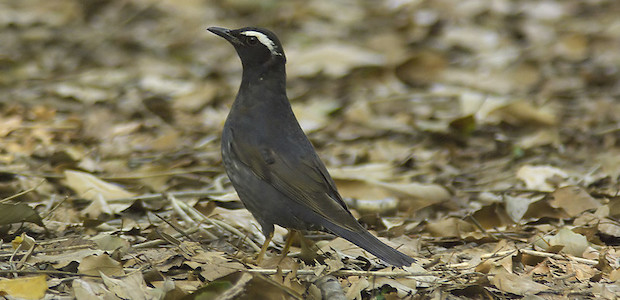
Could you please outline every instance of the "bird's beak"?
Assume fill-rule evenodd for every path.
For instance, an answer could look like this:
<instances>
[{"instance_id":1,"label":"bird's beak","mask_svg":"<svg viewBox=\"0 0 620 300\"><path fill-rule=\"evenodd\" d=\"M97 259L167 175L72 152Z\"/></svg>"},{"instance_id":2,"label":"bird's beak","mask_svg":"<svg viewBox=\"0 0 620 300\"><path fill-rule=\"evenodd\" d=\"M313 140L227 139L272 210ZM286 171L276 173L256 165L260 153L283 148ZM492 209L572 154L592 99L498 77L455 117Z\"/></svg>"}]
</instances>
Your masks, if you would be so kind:
<instances>
[{"instance_id":1,"label":"bird's beak","mask_svg":"<svg viewBox=\"0 0 620 300\"><path fill-rule=\"evenodd\" d=\"M240 42L236 37L231 34L231 30L229 29L224 28L220 27L208 27L207 30L225 39L231 43L234 44L241 44L241 40Z\"/></svg>"}]
</instances>

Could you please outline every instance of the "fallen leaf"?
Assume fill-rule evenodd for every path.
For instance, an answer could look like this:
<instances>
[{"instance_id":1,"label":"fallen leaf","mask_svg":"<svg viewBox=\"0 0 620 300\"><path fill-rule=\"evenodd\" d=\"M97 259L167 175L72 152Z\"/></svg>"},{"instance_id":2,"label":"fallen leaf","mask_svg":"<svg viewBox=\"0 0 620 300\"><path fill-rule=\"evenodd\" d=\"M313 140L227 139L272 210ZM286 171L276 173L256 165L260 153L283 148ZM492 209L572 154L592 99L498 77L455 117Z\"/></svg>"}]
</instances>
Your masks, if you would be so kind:
<instances>
[{"instance_id":1,"label":"fallen leaf","mask_svg":"<svg viewBox=\"0 0 620 300\"><path fill-rule=\"evenodd\" d=\"M588 54L588 37L582 34L577 34L573 33L562 36L554 43L556 52L559 57L569 60L580 61L586 58Z\"/></svg>"},{"instance_id":2,"label":"fallen leaf","mask_svg":"<svg viewBox=\"0 0 620 300\"><path fill-rule=\"evenodd\" d=\"M426 184L414 182L406 183L398 183L375 181L369 181L369 182L388 189L414 197L412 198L405 198L409 203L411 207L417 210L430 205L444 201L449 200L451 195L446 188L436 184Z\"/></svg>"},{"instance_id":3,"label":"fallen leaf","mask_svg":"<svg viewBox=\"0 0 620 300\"><path fill-rule=\"evenodd\" d=\"M387 215L394 214L398 209L399 200L391 197L387 196L379 199L359 199L358 195L354 198L350 198L345 199L345 202L350 209L354 209L363 215L366 214L370 214ZM350 197L353 195L348 191L342 195L346 195ZM365 194L366 198L371 195ZM344 186L351 187L348 184Z\"/></svg>"},{"instance_id":4,"label":"fallen leaf","mask_svg":"<svg viewBox=\"0 0 620 300\"><path fill-rule=\"evenodd\" d=\"M370 285L369 281L364 277L354 276L350 276L346 279L350 284L349 288L345 287L344 289L346 294L345 295L346 299L362 299L361 292L368 288Z\"/></svg>"},{"instance_id":5,"label":"fallen leaf","mask_svg":"<svg viewBox=\"0 0 620 300\"><path fill-rule=\"evenodd\" d=\"M44 227L44 225L41 218L38 214L33 208L28 205L24 203L13 204L7 203L0 203L0 225L7 225L15 223L25 222L29 222L34 223L40 226Z\"/></svg>"},{"instance_id":6,"label":"fallen leaf","mask_svg":"<svg viewBox=\"0 0 620 300\"><path fill-rule=\"evenodd\" d=\"M518 295L532 295L549 289L550 288L542 284L537 283L526 277L510 273L502 267L496 268L499 270L494 273L495 274L491 279L491 283L501 290L510 293Z\"/></svg>"},{"instance_id":7,"label":"fallen leaf","mask_svg":"<svg viewBox=\"0 0 620 300\"><path fill-rule=\"evenodd\" d=\"M544 240L538 239L535 243L535 245L547 250L551 247L558 246L563 246L562 251L569 254L576 256L581 257L589 244L585 236L578 234L567 228L563 227L558 231L556 235L549 235L542 238Z\"/></svg>"},{"instance_id":8,"label":"fallen leaf","mask_svg":"<svg viewBox=\"0 0 620 300\"><path fill-rule=\"evenodd\" d=\"M374 200L395 197L401 200L401 204L412 210L418 210L433 204L448 200L451 196L447 189L437 184L428 184L413 182L387 182L387 180L393 178L394 167L388 164L368 164L366 165L342 168L331 168L330 173L337 182L343 196L363 199Z\"/></svg>"},{"instance_id":9,"label":"fallen leaf","mask_svg":"<svg viewBox=\"0 0 620 300\"><path fill-rule=\"evenodd\" d=\"M562 208L570 217L574 217L587 210L596 209L602 205L602 204L591 196L584 190L577 186L565 186L558 189L551 194L553 198L550 202L551 206L555 208Z\"/></svg>"},{"instance_id":10,"label":"fallen leaf","mask_svg":"<svg viewBox=\"0 0 620 300\"><path fill-rule=\"evenodd\" d=\"M398 298L403 299L410 295L414 295L416 292L417 281L414 279L403 278L399 278L395 279L381 276L383 277L377 277L373 282L378 286L388 285L396 289Z\"/></svg>"},{"instance_id":11,"label":"fallen leaf","mask_svg":"<svg viewBox=\"0 0 620 300\"><path fill-rule=\"evenodd\" d=\"M13 298L26 299L40 299L44 297L46 292L48 288L46 278L47 280L47 275L36 275L38 276L16 278L12 279L0 279L0 293L5 294Z\"/></svg>"},{"instance_id":12,"label":"fallen leaf","mask_svg":"<svg viewBox=\"0 0 620 300\"><path fill-rule=\"evenodd\" d=\"M522 180L525 184L528 189L546 192L551 192L555 190L554 186L548 182L555 177L563 178L567 178L568 174L564 171L558 168L550 166L540 166L524 165L518 170L516 175L518 179Z\"/></svg>"},{"instance_id":13,"label":"fallen leaf","mask_svg":"<svg viewBox=\"0 0 620 300\"><path fill-rule=\"evenodd\" d=\"M109 234L101 234L91 238L97 245L101 250L108 251L112 251L119 250L123 253L125 253L129 250L130 246L129 241L118 236L113 235Z\"/></svg>"},{"instance_id":14,"label":"fallen leaf","mask_svg":"<svg viewBox=\"0 0 620 300\"><path fill-rule=\"evenodd\" d=\"M10 117L3 117L0 121L0 137L4 137L11 133L13 131L21 127L23 122L22 117L18 116L12 116Z\"/></svg>"},{"instance_id":15,"label":"fallen leaf","mask_svg":"<svg viewBox=\"0 0 620 300\"><path fill-rule=\"evenodd\" d=\"M100 195L105 200L132 197L136 195L127 191L117 185L106 182L90 174L78 171L67 170L64 172L67 185L77 193L81 197L91 200L95 200Z\"/></svg>"},{"instance_id":16,"label":"fallen leaf","mask_svg":"<svg viewBox=\"0 0 620 300\"><path fill-rule=\"evenodd\" d=\"M439 237L462 237L462 234L472 232L476 230L473 225L457 218L447 218L427 223L426 230L434 236Z\"/></svg>"},{"instance_id":17,"label":"fallen leaf","mask_svg":"<svg viewBox=\"0 0 620 300\"><path fill-rule=\"evenodd\" d=\"M529 206L532 201L531 199L523 197L514 197L507 195L504 196L504 201L506 205L506 211L511 218L514 222L518 222L521 220L528 210Z\"/></svg>"},{"instance_id":18,"label":"fallen leaf","mask_svg":"<svg viewBox=\"0 0 620 300\"><path fill-rule=\"evenodd\" d=\"M105 285L111 294L121 299L154 300L162 299L165 294L166 290L155 289L147 286L143 277L142 272L133 272L119 279L109 277L102 273L101 276Z\"/></svg>"},{"instance_id":19,"label":"fallen leaf","mask_svg":"<svg viewBox=\"0 0 620 300\"><path fill-rule=\"evenodd\" d=\"M115 96L112 91L96 87L92 87L70 83L63 82L63 83L58 84L52 89L56 94L61 97L73 99L89 104L94 104L97 102L102 102L106 100L110 99Z\"/></svg>"},{"instance_id":20,"label":"fallen leaf","mask_svg":"<svg viewBox=\"0 0 620 300\"><path fill-rule=\"evenodd\" d=\"M40 253L35 254L30 260L34 263L48 263L54 267L54 268L61 269L73 262L80 262L86 257L95 255L99 255L103 254L103 250L80 249L82 250L78 250L69 252L63 252L58 254Z\"/></svg>"},{"instance_id":21,"label":"fallen leaf","mask_svg":"<svg viewBox=\"0 0 620 300\"><path fill-rule=\"evenodd\" d=\"M534 134L524 136L518 140L516 144L518 147L526 150L542 146L551 145L560 145L561 143L559 132L556 128L550 128L546 129L537 130Z\"/></svg>"},{"instance_id":22,"label":"fallen leaf","mask_svg":"<svg viewBox=\"0 0 620 300\"><path fill-rule=\"evenodd\" d=\"M293 104L292 107L300 125L306 134L323 128L330 120L327 115L339 108L339 103L334 99L312 99L306 102Z\"/></svg>"},{"instance_id":23,"label":"fallen leaf","mask_svg":"<svg viewBox=\"0 0 620 300\"><path fill-rule=\"evenodd\" d=\"M109 291L106 290L103 283L95 282L91 280L78 279L72 280L72 289L76 299L102 299L104 294L109 294Z\"/></svg>"},{"instance_id":24,"label":"fallen leaf","mask_svg":"<svg viewBox=\"0 0 620 300\"><path fill-rule=\"evenodd\" d=\"M549 107L548 109L535 107L529 102L523 100L513 102L497 112L502 114L504 116L504 120L510 123L526 125L527 124L535 124L547 126L555 125L557 123L557 119L553 111Z\"/></svg>"},{"instance_id":25,"label":"fallen leaf","mask_svg":"<svg viewBox=\"0 0 620 300\"><path fill-rule=\"evenodd\" d=\"M28 250L32 248L36 245L36 243L35 239L29 236L25 233L22 233L21 235L14 238L11 242L13 249L18 250Z\"/></svg>"},{"instance_id":26,"label":"fallen leaf","mask_svg":"<svg viewBox=\"0 0 620 300\"><path fill-rule=\"evenodd\" d=\"M106 254L102 254L100 255L94 255L88 256L83 258L78 267L78 271L83 274L98 276L101 274L104 274L110 276L121 276L125 274L121 264L117 261L111 258Z\"/></svg>"},{"instance_id":27,"label":"fallen leaf","mask_svg":"<svg viewBox=\"0 0 620 300\"><path fill-rule=\"evenodd\" d=\"M489 111L489 115L511 124L518 125L536 125L549 126L557 124L557 118L553 109L551 108L545 108L535 107L530 102L523 100L516 100L512 101L508 101L506 104L496 107L493 111Z\"/></svg>"},{"instance_id":28,"label":"fallen leaf","mask_svg":"<svg viewBox=\"0 0 620 300\"><path fill-rule=\"evenodd\" d=\"M310 77L322 72L328 76L337 78L346 75L354 68L366 66L380 66L384 64L385 58L380 54L352 45L340 43L323 43L301 50L291 49L286 56L295 58L295 63L288 66L287 73L293 77Z\"/></svg>"},{"instance_id":29,"label":"fallen leaf","mask_svg":"<svg viewBox=\"0 0 620 300\"><path fill-rule=\"evenodd\" d=\"M200 275L208 282L224 277L228 275L245 269L244 265L239 262L230 260L225 257L223 252L200 252L190 258L190 262L185 263L195 268L200 267L201 270Z\"/></svg>"},{"instance_id":30,"label":"fallen leaf","mask_svg":"<svg viewBox=\"0 0 620 300\"><path fill-rule=\"evenodd\" d=\"M395 75L403 82L413 86L417 86L429 84L436 82L442 72L446 67L448 63L446 58L437 51L419 51L418 53L414 53L411 57L395 68Z\"/></svg>"}]
</instances>

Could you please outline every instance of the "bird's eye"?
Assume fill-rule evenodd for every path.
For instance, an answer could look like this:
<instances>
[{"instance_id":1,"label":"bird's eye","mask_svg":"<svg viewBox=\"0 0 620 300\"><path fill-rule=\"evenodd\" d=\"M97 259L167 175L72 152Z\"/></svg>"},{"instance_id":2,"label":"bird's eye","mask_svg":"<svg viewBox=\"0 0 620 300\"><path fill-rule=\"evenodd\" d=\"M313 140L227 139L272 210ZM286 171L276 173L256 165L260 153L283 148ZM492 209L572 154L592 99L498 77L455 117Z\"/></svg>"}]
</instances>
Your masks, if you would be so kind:
<instances>
[{"instance_id":1,"label":"bird's eye","mask_svg":"<svg viewBox=\"0 0 620 300\"><path fill-rule=\"evenodd\" d=\"M257 37L251 36L247 38L247 43L250 45L255 45L259 42L258 41Z\"/></svg>"}]
</instances>

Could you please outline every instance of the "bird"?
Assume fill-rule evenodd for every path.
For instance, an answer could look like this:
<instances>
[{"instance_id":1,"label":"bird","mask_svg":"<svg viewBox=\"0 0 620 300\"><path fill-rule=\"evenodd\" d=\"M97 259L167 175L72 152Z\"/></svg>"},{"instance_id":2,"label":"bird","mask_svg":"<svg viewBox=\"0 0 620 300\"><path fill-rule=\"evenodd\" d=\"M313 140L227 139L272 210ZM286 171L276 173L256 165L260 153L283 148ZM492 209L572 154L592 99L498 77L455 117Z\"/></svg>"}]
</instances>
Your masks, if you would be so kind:
<instances>
[{"instance_id":1,"label":"bird","mask_svg":"<svg viewBox=\"0 0 620 300\"><path fill-rule=\"evenodd\" d=\"M338 191L335 183L310 141L300 126L292 110L286 91L286 58L281 42L271 30L257 27L246 27L238 29L230 29L219 27L208 27L208 31L228 41L236 51L242 63L242 77L239 89L225 122L222 133L221 146L222 161L227 174L241 201L260 225L266 240L258 255L257 261L261 260L273 235L275 224L290 230L305 231L323 231L339 236L364 249L388 264L398 267L411 265L416 260L383 243L362 226L351 213Z\"/></svg>"}]
</instances>

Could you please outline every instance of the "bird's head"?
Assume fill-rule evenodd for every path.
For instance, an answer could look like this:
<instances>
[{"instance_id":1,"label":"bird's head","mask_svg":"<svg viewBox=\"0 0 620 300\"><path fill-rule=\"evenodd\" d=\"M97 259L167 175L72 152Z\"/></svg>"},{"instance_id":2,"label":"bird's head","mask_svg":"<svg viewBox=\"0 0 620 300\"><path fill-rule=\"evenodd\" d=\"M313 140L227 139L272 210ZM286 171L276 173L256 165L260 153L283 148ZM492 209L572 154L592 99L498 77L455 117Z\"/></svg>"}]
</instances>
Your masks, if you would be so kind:
<instances>
[{"instance_id":1,"label":"bird's head","mask_svg":"<svg viewBox=\"0 0 620 300\"><path fill-rule=\"evenodd\" d=\"M234 46L244 66L256 66L277 64L278 62L285 63L286 59L281 43L274 33L266 29L254 27L247 27L233 30L219 27L209 27L207 30L225 39Z\"/></svg>"}]
</instances>

